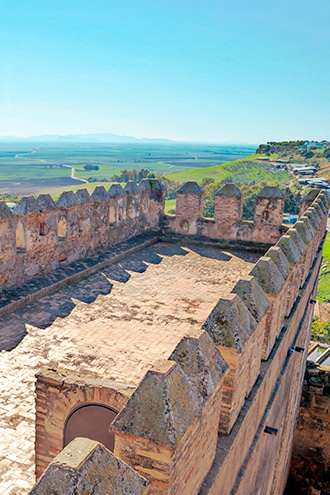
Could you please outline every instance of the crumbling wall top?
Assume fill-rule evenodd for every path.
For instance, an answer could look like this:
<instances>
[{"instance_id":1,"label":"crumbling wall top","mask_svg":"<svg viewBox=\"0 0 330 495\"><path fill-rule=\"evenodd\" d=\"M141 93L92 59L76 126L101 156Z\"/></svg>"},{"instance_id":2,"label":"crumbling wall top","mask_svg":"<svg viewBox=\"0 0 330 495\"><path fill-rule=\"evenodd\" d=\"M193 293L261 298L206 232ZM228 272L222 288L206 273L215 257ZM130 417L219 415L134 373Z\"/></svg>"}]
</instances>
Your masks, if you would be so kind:
<instances>
[{"instance_id":1,"label":"crumbling wall top","mask_svg":"<svg viewBox=\"0 0 330 495\"><path fill-rule=\"evenodd\" d=\"M27 196L29 197L23 197L16 205L13 211L14 214L19 214L21 215L31 213L39 213L40 211L40 207L35 198L31 196Z\"/></svg>"},{"instance_id":2,"label":"crumbling wall top","mask_svg":"<svg viewBox=\"0 0 330 495\"><path fill-rule=\"evenodd\" d=\"M120 197L126 196L122 187L119 183L114 183L116 184L112 184L108 192L108 196L111 198Z\"/></svg>"},{"instance_id":3,"label":"crumbling wall top","mask_svg":"<svg viewBox=\"0 0 330 495\"><path fill-rule=\"evenodd\" d=\"M126 185L124 189L125 194L130 195L135 195L139 193L139 189L135 181L129 180Z\"/></svg>"},{"instance_id":4,"label":"crumbling wall top","mask_svg":"<svg viewBox=\"0 0 330 495\"><path fill-rule=\"evenodd\" d=\"M59 198L57 202L57 206L61 208L69 208L75 206L78 204L77 199L73 191L64 191Z\"/></svg>"},{"instance_id":5,"label":"crumbling wall top","mask_svg":"<svg viewBox=\"0 0 330 495\"><path fill-rule=\"evenodd\" d=\"M91 199L96 202L103 202L108 201L108 196L106 191L104 187L102 186L97 186L94 190L91 196Z\"/></svg>"},{"instance_id":6,"label":"crumbling wall top","mask_svg":"<svg viewBox=\"0 0 330 495\"><path fill-rule=\"evenodd\" d=\"M42 194L38 196L37 201L40 211L49 211L56 210L56 205L53 200L50 194Z\"/></svg>"},{"instance_id":7,"label":"crumbling wall top","mask_svg":"<svg viewBox=\"0 0 330 495\"><path fill-rule=\"evenodd\" d=\"M90 195L87 189L80 189L75 193L77 202L78 205L88 204L92 202Z\"/></svg>"}]
</instances>

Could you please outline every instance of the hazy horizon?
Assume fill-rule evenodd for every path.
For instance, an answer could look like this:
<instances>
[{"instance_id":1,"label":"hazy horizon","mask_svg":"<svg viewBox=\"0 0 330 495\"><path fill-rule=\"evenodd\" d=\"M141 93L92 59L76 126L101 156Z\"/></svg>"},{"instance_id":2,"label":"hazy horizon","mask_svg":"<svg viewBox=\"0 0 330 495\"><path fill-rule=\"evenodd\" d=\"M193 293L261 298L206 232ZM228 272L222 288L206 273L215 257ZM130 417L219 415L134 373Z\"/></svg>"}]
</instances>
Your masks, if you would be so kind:
<instances>
[{"instance_id":1,"label":"hazy horizon","mask_svg":"<svg viewBox=\"0 0 330 495\"><path fill-rule=\"evenodd\" d=\"M113 133L104 132L102 133L70 134L44 134L36 136L20 136L14 135L0 136L0 143L21 142L33 142L37 143L42 141L47 142L47 140L63 143L67 142L72 144L77 143L86 143L91 142L91 144L127 144L139 144L139 143L143 144L147 142L153 143L176 144L204 144L230 146L232 145L256 147L263 143L257 143L234 141L218 141L180 140L169 139L160 136L158 137L152 138L144 136L138 138L135 136L121 135ZM89 137L92 141L87 141Z\"/></svg>"}]
</instances>

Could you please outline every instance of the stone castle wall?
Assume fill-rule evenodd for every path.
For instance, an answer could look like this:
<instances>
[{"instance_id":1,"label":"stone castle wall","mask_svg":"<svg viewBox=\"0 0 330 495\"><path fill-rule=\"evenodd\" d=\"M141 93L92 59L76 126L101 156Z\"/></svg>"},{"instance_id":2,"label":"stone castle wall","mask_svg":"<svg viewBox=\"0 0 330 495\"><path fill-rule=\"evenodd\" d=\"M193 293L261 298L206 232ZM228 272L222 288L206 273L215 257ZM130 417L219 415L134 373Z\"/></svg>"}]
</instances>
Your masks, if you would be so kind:
<instances>
[{"instance_id":1,"label":"stone castle wall","mask_svg":"<svg viewBox=\"0 0 330 495\"><path fill-rule=\"evenodd\" d=\"M214 219L203 218L202 214L204 194L203 190L197 183L187 182L177 191L176 210L176 216L167 216L165 222L166 232L187 235L193 235L200 238L216 239L226 241L240 242L242 245L253 244L273 245L287 229L283 226L284 198L283 193L276 187L266 186L259 192L256 198L254 221L247 221L242 219L243 198L240 189L233 183L226 183L216 194Z\"/></svg>"},{"instance_id":2,"label":"stone castle wall","mask_svg":"<svg viewBox=\"0 0 330 495\"><path fill-rule=\"evenodd\" d=\"M242 494L277 495L283 492L286 481L307 353L313 306L322 254L322 243L327 220L329 201L325 193L307 196L302 204L300 220L282 236L281 216L283 212L283 199L277 189L265 190L257 201L255 221L242 226L240 198L234 186L232 213L226 211L227 221L221 220L224 193L220 194L214 221L201 218L202 193L196 183L179 190L176 217L165 218L165 231L177 234L251 242L274 244L256 264L249 275L238 282L231 293L220 299L200 330L187 335L176 347L168 360L161 361L147 372L137 389L132 393L109 392L109 397L123 397L117 404L118 414L110 428L115 438L113 455L104 448L102 458L107 459L114 479L118 479L123 463L139 485L130 491L124 479L121 489L111 487L103 493L146 493L154 495L227 495ZM98 383L87 392L78 392L86 386L73 377L64 380L60 372L53 371L51 378L45 370L37 378L37 472L39 476L51 458L57 456L50 464L31 493L38 495L52 492L69 493L73 483L77 493L87 493L80 490L81 472L91 464L90 448L78 439L75 445L69 444L60 454L62 432L67 416L79 405L88 402L107 404L113 399L101 397ZM66 467L62 456L73 456L76 448L80 451L79 465L72 475L66 475L67 487L53 473ZM52 438L52 444L47 446L44 439ZM73 384L75 392L69 391Z\"/></svg>"},{"instance_id":3,"label":"stone castle wall","mask_svg":"<svg viewBox=\"0 0 330 495\"><path fill-rule=\"evenodd\" d=\"M159 219L164 210L164 200L165 192L159 181L144 179L139 186L132 182L128 183L124 189L118 184L113 184L108 192L102 187L96 187L91 197L87 190L78 190L75 194L71 192L64 192L55 204L50 195L41 195L36 199L32 197L23 198L12 212L5 203L0 203L0 291L17 286L34 277L49 272L95 253L100 250L111 246L149 230L158 230Z\"/></svg>"}]
</instances>

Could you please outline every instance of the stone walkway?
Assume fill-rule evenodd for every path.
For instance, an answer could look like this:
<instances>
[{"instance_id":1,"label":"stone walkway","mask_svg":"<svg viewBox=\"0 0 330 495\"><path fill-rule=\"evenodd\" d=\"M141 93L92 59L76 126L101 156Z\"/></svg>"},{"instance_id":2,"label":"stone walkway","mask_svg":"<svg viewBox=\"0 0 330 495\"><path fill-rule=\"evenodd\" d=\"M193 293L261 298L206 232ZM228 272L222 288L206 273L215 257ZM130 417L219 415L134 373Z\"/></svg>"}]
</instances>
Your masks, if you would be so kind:
<instances>
[{"instance_id":1,"label":"stone walkway","mask_svg":"<svg viewBox=\"0 0 330 495\"><path fill-rule=\"evenodd\" d=\"M0 318L0 331L3 342L19 333L18 345L10 351L2 351L0 355L0 375L1 379L0 408L0 495L27 494L34 484L34 391L35 373L43 366L68 369L91 376L99 376L137 385L145 373L158 358L168 358L173 349L190 327L200 327L221 295L231 290L240 276L247 274L260 255L246 252L225 252L213 247L183 246L159 243L142 250L89 276Z\"/></svg>"}]
</instances>

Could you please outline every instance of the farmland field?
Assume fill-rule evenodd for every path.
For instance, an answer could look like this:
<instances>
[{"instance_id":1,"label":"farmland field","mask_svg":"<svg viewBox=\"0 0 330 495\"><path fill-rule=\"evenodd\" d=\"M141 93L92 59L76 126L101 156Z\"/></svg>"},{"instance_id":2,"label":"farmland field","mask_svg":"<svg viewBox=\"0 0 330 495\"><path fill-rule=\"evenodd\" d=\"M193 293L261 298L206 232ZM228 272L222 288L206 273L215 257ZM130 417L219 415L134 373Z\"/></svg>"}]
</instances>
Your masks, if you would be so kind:
<instances>
[{"instance_id":1,"label":"farmland field","mask_svg":"<svg viewBox=\"0 0 330 495\"><path fill-rule=\"evenodd\" d=\"M15 194L20 195L46 192L60 194L61 188L65 189L81 187L87 187L80 181L71 179L71 167L74 167L76 179L93 180L94 187L100 180L106 186L114 174L118 174L124 169L148 169L156 174L160 173L170 177L174 173L207 168L251 155L256 149L251 146L234 146L181 143L161 144L124 144L38 143L0 143L0 195L9 194ZM98 170L85 170L84 166L97 166Z\"/></svg>"}]
</instances>

